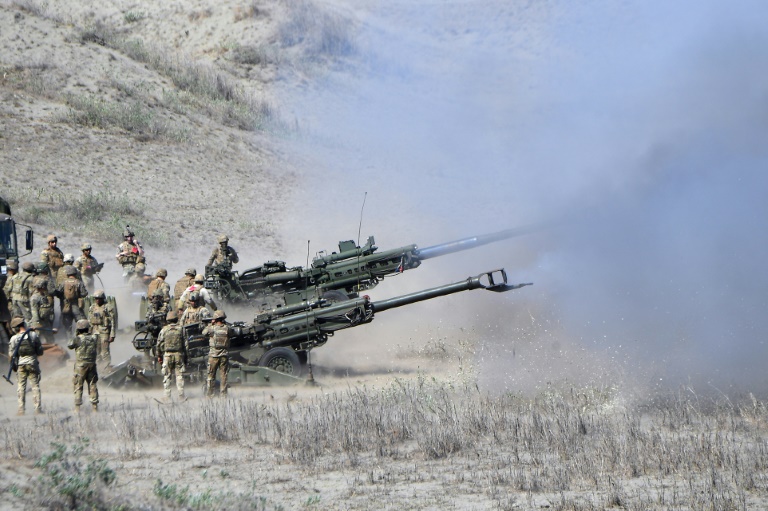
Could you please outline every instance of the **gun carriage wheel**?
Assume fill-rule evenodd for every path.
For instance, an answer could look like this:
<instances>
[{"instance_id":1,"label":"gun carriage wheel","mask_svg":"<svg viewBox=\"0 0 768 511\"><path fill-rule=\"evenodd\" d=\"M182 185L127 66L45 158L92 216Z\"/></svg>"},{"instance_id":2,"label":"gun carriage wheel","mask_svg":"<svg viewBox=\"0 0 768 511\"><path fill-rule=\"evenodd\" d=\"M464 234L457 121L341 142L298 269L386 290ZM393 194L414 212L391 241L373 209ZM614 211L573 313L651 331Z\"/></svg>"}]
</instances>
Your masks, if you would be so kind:
<instances>
[{"instance_id":1,"label":"gun carriage wheel","mask_svg":"<svg viewBox=\"0 0 768 511\"><path fill-rule=\"evenodd\" d=\"M299 357L293 349L284 347L278 347L269 350L263 355L259 361L260 366L275 370L289 375L298 376L302 373L302 366L300 362Z\"/></svg>"}]
</instances>

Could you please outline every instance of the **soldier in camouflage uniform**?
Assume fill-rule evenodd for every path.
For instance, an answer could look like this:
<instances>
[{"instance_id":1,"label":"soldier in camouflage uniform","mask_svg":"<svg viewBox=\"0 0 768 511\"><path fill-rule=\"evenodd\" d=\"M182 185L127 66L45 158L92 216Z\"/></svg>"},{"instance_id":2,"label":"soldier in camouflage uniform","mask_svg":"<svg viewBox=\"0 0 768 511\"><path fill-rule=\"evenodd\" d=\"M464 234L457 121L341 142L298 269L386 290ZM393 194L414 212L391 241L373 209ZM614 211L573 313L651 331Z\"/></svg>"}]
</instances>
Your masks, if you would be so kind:
<instances>
[{"instance_id":1,"label":"soldier in camouflage uniform","mask_svg":"<svg viewBox=\"0 0 768 511\"><path fill-rule=\"evenodd\" d=\"M189 324L200 323L204 320L211 317L210 311L205 307L200 305L201 299L200 294L196 291L189 294L188 306L183 313L181 317L181 325L185 326Z\"/></svg>"},{"instance_id":2,"label":"soldier in camouflage uniform","mask_svg":"<svg viewBox=\"0 0 768 511\"><path fill-rule=\"evenodd\" d=\"M67 278L61 285L57 291L61 297L62 310L61 323L63 328L70 332L73 321L85 320L86 317L83 311L84 304L84 300L88 293L83 283L77 277L77 271L74 265L66 268Z\"/></svg>"},{"instance_id":3,"label":"soldier in camouflage uniform","mask_svg":"<svg viewBox=\"0 0 768 511\"><path fill-rule=\"evenodd\" d=\"M84 243L81 247L82 255L74 261L74 265L77 269L89 293L93 293L94 289L94 275L98 273L103 265L100 265L96 259L91 254L92 248L89 243Z\"/></svg>"},{"instance_id":4,"label":"soldier in camouflage uniform","mask_svg":"<svg viewBox=\"0 0 768 511\"><path fill-rule=\"evenodd\" d=\"M68 343L68 349L75 349L76 359L74 369L74 376L73 380L74 386L75 412L79 412L82 402L82 398L84 383L88 384L90 399L93 411L98 411L98 405L99 399L97 386L98 376L96 363L98 340L98 336L94 334L89 334L90 325L87 320L83 319L76 322L76 335Z\"/></svg>"},{"instance_id":5,"label":"soldier in camouflage uniform","mask_svg":"<svg viewBox=\"0 0 768 511\"><path fill-rule=\"evenodd\" d=\"M34 278L35 266L32 262L26 262L22 264L22 272L15 274L11 280L11 298L13 306L12 315L16 317L22 317L27 321L31 321L31 316L30 299L33 291L32 284Z\"/></svg>"},{"instance_id":6,"label":"soldier in camouflage uniform","mask_svg":"<svg viewBox=\"0 0 768 511\"><path fill-rule=\"evenodd\" d=\"M56 280L50 275L49 269L46 262L40 262L36 264L36 275L33 280L32 287L36 290L38 282L44 282L46 286L51 303L52 305L54 302L54 297L57 290Z\"/></svg>"},{"instance_id":7,"label":"soldier in camouflage uniform","mask_svg":"<svg viewBox=\"0 0 768 511\"><path fill-rule=\"evenodd\" d=\"M184 276L175 283L173 295L175 301L174 306L176 310L183 310L180 300L182 295L186 289L194 284L194 278L196 274L196 268L188 268L185 272Z\"/></svg>"},{"instance_id":8,"label":"soldier in camouflage uniform","mask_svg":"<svg viewBox=\"0 0 768 511\"><path fill-rule=\"evenodd\" d=\"M202 334L209 338L208 370L207 373L207 397L213 397L214 387L217 371L221 369L220 392L221 397L226 397L227 393L227 383L229 368L229 362L228 350L230 346L229 328L225 321L226 315L224 311L218 310L213 313L213 322L203 330Z\"/></svg>"},{"instance_id":9,"label":"soldier in camouflage uniform","mask_svg":"<svg viewBox=\"0 0 768 511\"><path fill-rule=\"evenodd\" d=\"M17 358L11 362L17 365L17 379L18 415L23 415L25 411L26 390L28 380L32 385L35 413L42 413L40 383L40 370L37 358L43 354L43 349L38 334L32 330L28 330L25 321L18 317L12 320L11 326L15 334L10 340L9 357L13 357L18 346Z\"/></svg>"},{"instance_id":10,"label":"soldier in camouflage uniform","mask_svg":"<svg viewBox=\"0 0 768 511\"><path fill-rule=\"evenodd\" d=\"M94 303L90 306L87 316L88 321L91 326L91 333L98 337L97 354L96 362L104 362L106 366L111 366L111 358L110 347L115 338L116 334L115 316L111 306L106 303L106 299L105 292L99 288L94 294Z\"/></svg>"},{"instance_id":11,"label":"soldier in camouflage uniform","mask_svg":"<svg viewBox=\"0 0 768 511\"><path fill-rule=\"evenodd\" d=\"M64 265L59 268L55 276L56 286L60 286L67 278L67 267L74 267L75 258L72 254L66 253L63 260ZM76 273L78 279L80 279L80 274L78 270Z\"/></svg>"},{"instance_id":12,"label":"soldier in camouflage uniform","mask_svg":"<svg viewBox=\"0 0 768 511\"><path fill-rule=\"evenodd\" d=\"M180 306L180 311L185 310L189 305L189 300L188 298L192 292L198 292L203 303L203 305L208 307L214 312L217 308L217 307L209 290L204 287L205 278L201 273L194 276L194 284L188 288L181 296L179 300Z\"/></svg>"},{"instance_id":13,"label":"soldier in camouflage uniform","mask_svg":"<svg viewBox=\"0 0 768 511\"><path fill-rule=\"evenodd\" d=\"M5 353L9 344L11 332L10 327L10 322L12 318L12 307L11 294L12 284L11 279L16 273L18 269L18 263L12 260L6 262L7 276L1 292L0 290L0 352Z\"/></svg>"},{"instance_id":14,"label":"soldier in camouflage uniform","mask_svg":"<svg viewBox=\"0 0 768 511\"><path fill-rule=\"evenodd\" d=\"M32 327L40 332L41 339L43 343L54 343L53 333L54 309L53 297L49 294L46 279L37 279L35 282L35 291L30 300L32 317L31 322Z\"/></svg>"},{"instance_id":15,"label":"soldier in camouflage uniform","mask_svg":"<svg viewBox=\"0 0 768 511\"><path fill-rule=\"evenodd\" d=\"M147 293L148 285L151 281L151 277L145 274L146 267L144 263L137 263L134 267L133 272L128 276L128 282L133 291Z\"/></svg>"},{"instance_id":16,"label":"soldier in camouflage uniform","mask_svg":"<svg viewBox=\"0 0 768 511\"><path fill-rule=\"evenodd\" d=\"M57 238L54 234L47 237L48 246L41 253L41 261L47 263L50 275L55 277L58 271L64 264L64 255L57 245Z\"/></svg>"},{"instance_id":17,"label":"soldier in camouflage uniform","mask_svg":"<svg viewBox=\"0 0 768 511\"><path fill-rule=\"evenodd\" d=\"M119 263L123 268L123 276L126 282L130 280L137 264L145 262L143 249L139 242L134 237L134 233L127 227L123 234L124 240L118 247L118 251L116 257Z\"/></svg>"},{"instance_id":18,"label":"soldier in camouflage uniform","mask_svg":"<svg viewBox=\"0 0 768 511\"><path fill-rule=\"evenodd\" d=\"M210 256L206 266L208 267L215 266L219 271L223 270L230 271L233 265L239 262L239 258L236 252L233 248L228 246L229 237L222 234L217 237L217 241L219 242L219 247L215 248Z\"/></svg>"},{"instance_id":19,"label":"soldier in camouflage uniform","mask_svg":"<svg viewBox=\"0 0 768 511\"><path fill-rule=\"evenodd\" d=\"M164 318L170 309L170 305L167 294L161 289L157 288L149 298L147 304L147 308L146 319L149 321L152 316L160 315Z\"/></svg>"},{"instance_id":20,"label":"soldier in camouflage uniform","mask_svg":"<svg viewBox=\"0 0 768 511\"><path fill-rule=\"evenodd\" d=\"M164 392L167 400L171 399L171 384L175 374L179 400L185 400L183 373L186 371L187 354L181 327L178 323L178 314L173 310L167 313L166 320L168 323L160 332L158 338L158 353L162 358L162 368Z\"/></svg>"},{"instance_id":21,"label":"soldier in camouflage uniform","mask_svg":"<svg viewBox=\"0 0 768 511\"><path fill-rule=\"evenodd\" d=\"M162 298L162 305L159 307L154 307L158 312L165 308L164 312L168 312L170 305L170 286L165 280L167 276L167 269L161 268L155 272L155 278L150 283L147 290L147 295L150 299L157 295L157 291L159 291Z\"/></svg>"}]
</instances>

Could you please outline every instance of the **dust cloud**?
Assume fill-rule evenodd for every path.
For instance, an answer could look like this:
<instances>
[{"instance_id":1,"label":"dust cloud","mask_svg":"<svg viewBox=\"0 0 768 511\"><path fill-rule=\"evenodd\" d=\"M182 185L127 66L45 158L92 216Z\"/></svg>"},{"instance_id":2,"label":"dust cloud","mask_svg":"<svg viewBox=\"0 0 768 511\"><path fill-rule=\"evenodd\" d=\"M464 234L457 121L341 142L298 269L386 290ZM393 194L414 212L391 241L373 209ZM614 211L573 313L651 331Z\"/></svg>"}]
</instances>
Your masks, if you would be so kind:
<instances>
[{"instance_id":1,"label":"dust cloud","mask_svg":"<svg viewBox=\"0 0 768 511\"><path fill-rule=\"evenodd\" d=\"M378 2L364 15L346 10L344 0L331 2L348 21L354 51L342 57L338 72L317 75L315 85L283 97L306 136L297 143L315 170L296 199L302 206L289 230L296 241L287 256L297 264L304 264L309 239L311 251L334 248L336 241L374 234L381 249L415 243L425 246L466 236L540 222L550 226L539 233L432 261L371 291L374 300L453 281L496 267L506 267L514 281L535 281L535 286L503 295L474 291L387 313L387 330L350 333L375 344L443 334L474 339L481 348L476 360L486 386L511 390L538 388L552 381L602 382L621 376L645 387L697 384L723 389L733 387L765 392L768 382L761 368L768 354L766 309L768 283L764 263L768 256L765 237L768 147L765 143L768 95L766 4L758 1L606 2Z\"/></svg>"}]
</instances>

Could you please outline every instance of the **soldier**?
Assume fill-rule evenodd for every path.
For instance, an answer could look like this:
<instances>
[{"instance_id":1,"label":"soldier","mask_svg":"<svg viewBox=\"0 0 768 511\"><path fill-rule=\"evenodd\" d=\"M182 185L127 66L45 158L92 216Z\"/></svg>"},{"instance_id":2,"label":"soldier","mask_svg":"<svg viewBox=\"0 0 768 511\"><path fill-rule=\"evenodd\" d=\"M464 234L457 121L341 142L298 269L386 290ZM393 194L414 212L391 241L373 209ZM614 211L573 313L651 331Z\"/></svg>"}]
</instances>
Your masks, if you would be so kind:
<instances>
[{"instance_id":1,"label":"soldier","mask_svg":"<svg viewBox=\"0 0 768 511\"><path fill-rule=\"evenodd\" d=\"M182 295L186 289L194 284L194 278L196 274L196 268L188 268L185 272L184 276L175 283L173 295L175 299L175 306L176 310L182 310L182 304L180 300Z\"/></svg>"},{"instance_id":2,"label":"soldier","mask_svg":"<svg viewBox=\"0 0 768 511\"><path fill-rule=\"evenodd\" d=\"M167 294L161 289L157 288L149 298L147 305L146 319L149 320L151 316L160 315L165 316L170 309L170 305Z\"/></svg>"},{"instance_id":3,"label":"soldier","mask_svg":"<svg viewBox=\"0 0 768 511\"><path fill-rule=\"evenodd\" d=\"M47 263L49 270L51 276L56 276L58 271L64 264L64 256L61 250L57 246L57 237L54 235L48 235L47 238L48 246L41 253L41 261Z\"/></svg>"},{"instance_id":4,"label":"soldier","mask_svg":"<svg viewBox=\"0 0 768 511\"><path fill-rule=\"evenodd\" d=\"M220 393L221 397L226 397L227 393L227 381L229 369L228 356L228 348L230 347L229 328L225 322L226 314L220 310L216 310L213 315L213 322L203 330L202 334L209 338L208 370L207 373L207 397L213 397L214 385L218 369L221 369Z\"/></svg>"},{"instance_id":5,"label":"soldier","mask_svg":"<svg viewBox=\"0 0 768 511\"><path fill-rule=\"evenodd\" d=\"M185 400L183 373L186 371L187 354L181 327L178 323L178 316L176 312L172 310L167 313L166 320L168 324L160 331L158 338L158 353L162 358L162 368L164 392L167 400L171 400L171 383L175 374L179 400Z\"/></svg>"},{"instance_id":6,"label":"soldier","mask_svg":"<svg viewBox=\"0 0 768 511\"><path fill-rule=\"evenodd\" d=\"M110 347L116 336L116 328L113 311L110 305L106 303L106 299L105 292L100 289L93 294L94 302L90 307L88 311L88 321L91 326L91 333L97 336L98 340L96 362L104 362L107 367L111 365L111 358Z\"/></svg>"},{"instance_id":7,"label":"soldier","mask_svg":"<svg viewBox=\"0 0 768 511\"><path fill-rule=\"evenodd\" d=\"M98 377L96 362L98 346L98 336L89 333L90 325L86 319L77 320L76 327L76 335L68 343L68 349L75 349L76 359L74 370L74 386L75 412L79 413L82 402L82 398L84 383L88 384L90 400L93 411L98 411L98 402L99 402L97 385Z\"/></svg>"},{"instance_id":8,"label":"soldier","mask_svg":"<svg viewBox=\"0 0 768 511\"><path fill-rule=\"evenodd\" d=\"M209 267L214 266L219 271L223 270L230 271L233 265L239 262L239 258L236 252L233 248L228 246L229 237L221 233L217 238L220 247L215 248L210 256L206 266Z\"/></svg>"},{"instance_id":9,"label":"soldier","mask_svg":"<svg viewBox=\"0 0 768 511\"><path fill-rule=\"evenodd\" d=\"M201 274L196 274L194 278L194 284L187 289L182 295L179 301L181 302L180 312L189 306L189 302L188 298L192 292L198 292L205 306L209 307L215 311L217 307L209 291L204 286L205 277Z\"/></svg>"},{"instance_id":10,"label":"soldier","mask_svg":"<svg viewBox=\"0 0 768 511\"><path fill-rule=\"evenodd\" d=\"M194 291L189 294L188 306L184 311L181 318L181 325L185 326L189 324L199 323L211 317L210 312L206 307L200 305L201 297L197 291Z\"/></svg>"},{"instance_id":11,"label":"soldier","mask_svg":"<svg viewBox=\"0 0 768 511\"><path fill-rule=\"evenodd\" d=\"M127 227L123 234L124 240L118 247L118 251L116 258L123 268L123 276L126 282L130 280L131 276L134 272L138 263L144 263L144 251L138 240L134 239L134 233Z\"/></svg>"},{"instance_id":12,"label":"soldier","mask_svg":"<svg viewBox=\"0 0 768 511\"><path fill-rule=\"evenodd\" d=\"M88 293L82 281L77 279L77 270L73 265L66 268L67 278L58 289L58 292L61 297L61 317L62 327L68 331L71 331L72 322L86 319L84 312L83 314L84 300Z\"/></svg>"},{"instance_id":13,"label":"soldier","mask_svg":"<svg viewBox=\"0 0 768 511\"><path fill-rule=\"evenodd\" d=\"M74 265L77 269L89 293L93 293L94 289L94 275L100 272L104 264L99 264L97 260L91 255L92 247L88 242L81 245L82 255L75 260Z\"/></svg>"},{"instance_id":14,"label":"soldier","mask_svg":"<svg viewBox=\"0 0 768 511\"><path fill-rule=\"evenodd\" d=\"M44 352L38 334L33 330L28 330L24 319L17 317L11 321L11 326L15 334L10 341L9 354L12 365L16 368L18 381L17 386L18 410L17 415L24 415L27 381L31 381L35 409L35 413L42 413L40 383L40 371L38 359Z\"/></svg>"},{"instance_id":15,"label":"soldier","mask_svg":"<svg viewBox=\"0 0 768 511\"><path fill-rule=\"evenodd\" d=\"M31 313L31 327L40 331L41 342L46 343L54 343L53 337L54 307L53 298L48 291L48 285L46 279L41 279L37 278L34 285L35 291L30 299Z\"/></svg>"},{"instance_id":16,"label":"soldier","mask_svg":"<svg viewBox=\"0 0 768 511\"><path fill-rule=\"evenodd\" d=\"M33 290L32 285L34 274L36 269L33 263L28 261L22 264L22 272L15 274L11 280L11 298L13 306L12 315L16 317L22 317L27 321L31 321L31 317L30 298Z\"/></svg>"},{"instance_id":17,"label":"soldier","mask_svg":"<svg viewBox=\"0 0 768 511\"><path fill-rule=\"evenodd\" d=\"M66 280L67 276L66 272L68 267L74 267L75 258L72 254L66 253L63 260L64 265L59 268L55 276L56 286L59 287ZM79 271L76 271L77 278L80 279Z\"/></svg>"},{"instance_id":18,"label":"soldier","mask_svg":"<svg viewBox=\"0 0 768 511\"><path fill-rule=\"evenodd\" d=\"M167 269L161 268L155 272L155 279L150 282L147 291L147 296L151 298L156 295L156 291L160 291L160 295L162 296L162 306L157 309L166 308L166 313L170 303L170 286L165 280L167 276Z\"/></svg>"},{"instance_id":19,"label":"soldier","mask_svg":"<svg viewBox=\"0 0 768 511\"><path fill-rule=\"evenodd\" d=\"M18 267L18 263L13 260L6 262L7 273L3 288L0 292L0 352L6 353L10 340L10 322L12 318L12 302L10 297L12 286L11 277L16 274Z\"/></svg>"},{"instance_id":20,"label":"soldier","mask_svg":"<svg viewBox=\"0 0 768 511\"><path fill-rule=\"evenodd\" d=\"M150 276L145 275L145 271L146 267L144 263L137 263L134 267L133 273L128 277L128 281L132 290L137 292L146 293L149 284L152 279Z\"/></svg>"},{"instance_id":21,"label":"soldier","mask_svg":"<svg viewBox=\"0 0 768 511\"><path fill-rule=\"evenodd\" d=\"M55 279L50 274L47 263L43 262L36 263L36 275L32 282L32 288L35 290L38 282L45 282L51 304L54 304L54 297L57 288Z\"/></svg>"}]
</instances>

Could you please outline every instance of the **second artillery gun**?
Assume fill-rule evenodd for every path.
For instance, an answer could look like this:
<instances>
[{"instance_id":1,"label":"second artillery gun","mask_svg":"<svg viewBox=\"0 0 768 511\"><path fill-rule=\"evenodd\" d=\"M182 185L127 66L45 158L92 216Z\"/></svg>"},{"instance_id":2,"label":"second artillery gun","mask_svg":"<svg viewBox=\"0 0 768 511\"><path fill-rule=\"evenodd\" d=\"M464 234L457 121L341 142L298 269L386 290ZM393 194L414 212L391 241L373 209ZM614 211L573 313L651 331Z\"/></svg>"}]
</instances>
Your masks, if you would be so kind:
<instances>
[{"instance_id":1,"label":"second artillery gun","mask_svg":"<svg viewBox=\"0 0 768 511\"><path fill-rule=\"evenodd\" d=\"M373 288L383 279L418 267L425 260L477 247L532 232L532 226L509 229L489 234L465 238L420 249L416 244L378 252L373 236L369 236L365 245L361 247L351 240L339 242L339 251L328 254L320 252L313 260L310 267L287 267L284 261L269 261L258 267L239 272L226 265L205 266L205 287L214 293L216 299L226 303L246 303L254 306L259 310L269 310L284 307L293 307L322 299L335 302L358 298L362 292Z\"/></svg>"},{"instance_id":2,"label":"second artillery gun","mask_svg":"<svg viewBox=\"0 0 768 511\"><path fill-rule=\"evenodd\" d=\"M485 289L501 293L531 284L508 285L506 272L500 268L454 283L384 300L371 301L368 295L338 302L322 299L273 309L258 314L253 323L236 322L230 324L231 337L229 355L232 366L229 375L229 382L249 385L282 385L300 381L311 350L325 344L337 331L370 323L376 313L430 299L473 289ZM157 385L162 380L153 338L149 333L133 340L136 349L145 353L116 366L114 371L101 379L110 385ZM184 326L184 336L186 341L187 371L184 376L189 380L201 382L205 380L208 342L201 334L202 324Z\"/></svg>"}]
</instances>

